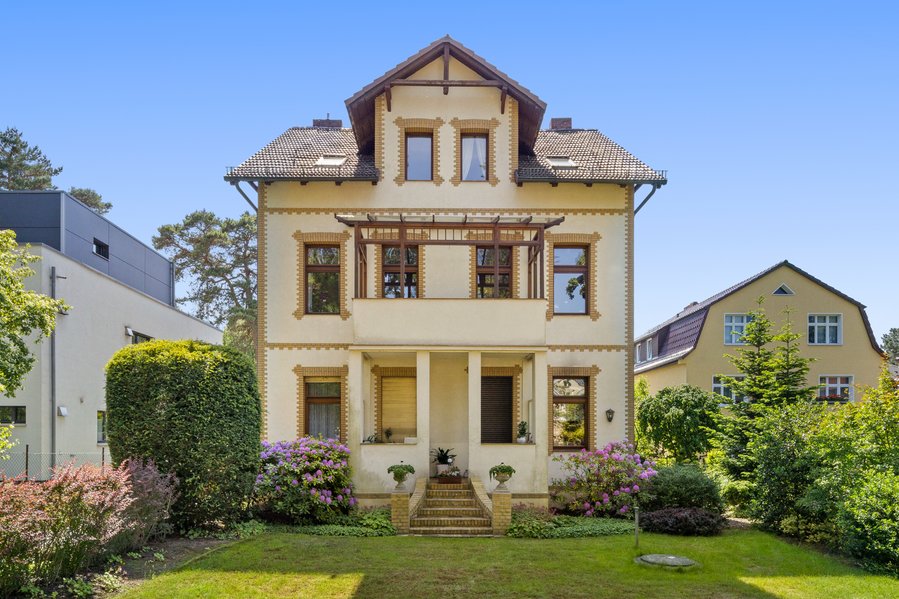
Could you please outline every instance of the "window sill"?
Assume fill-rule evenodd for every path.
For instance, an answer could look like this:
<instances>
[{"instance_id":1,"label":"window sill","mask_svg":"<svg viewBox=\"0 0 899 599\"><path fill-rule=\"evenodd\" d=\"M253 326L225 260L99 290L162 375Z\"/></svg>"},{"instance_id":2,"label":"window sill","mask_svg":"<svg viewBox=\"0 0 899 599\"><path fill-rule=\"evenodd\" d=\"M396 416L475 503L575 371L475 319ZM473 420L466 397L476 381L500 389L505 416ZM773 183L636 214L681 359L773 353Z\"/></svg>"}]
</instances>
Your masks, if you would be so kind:
<instances>
[{"instance_id":1,"label":"window sill","mask_svg":"<svg viewBox=\"0 0 899 599\"><path fill-rule=\"evenodd\" d=\"M510 442L488 443L482 442L481 446L534 446L537 444L534 442L521 443L515 442Z\"/></svg>"},{"instance_id":2,"label":"window sill","mask_svg":"<svg viewBox=\"0 0 899 599\"><path fill-rule=\"evenodd\" d=\"M587 447L556 447L554 446L552 450L555 453L569 453L580 452L584 450L590 451Z\"/></svg>"}]
</instances>

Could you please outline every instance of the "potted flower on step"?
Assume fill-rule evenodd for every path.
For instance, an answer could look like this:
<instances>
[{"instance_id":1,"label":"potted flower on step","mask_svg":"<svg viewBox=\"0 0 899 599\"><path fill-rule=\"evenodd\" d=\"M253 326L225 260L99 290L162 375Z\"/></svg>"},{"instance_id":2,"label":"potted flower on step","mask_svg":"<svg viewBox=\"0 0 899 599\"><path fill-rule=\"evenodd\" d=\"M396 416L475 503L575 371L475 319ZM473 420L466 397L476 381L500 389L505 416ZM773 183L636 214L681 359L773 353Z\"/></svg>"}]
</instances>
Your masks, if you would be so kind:
<instances>
[{"instance_id":1,"label":"potted flower on step","mask_svg":"<svg viewBox=\"0 0 899 599\"><path fill-rule=\"evenodd\" d=\"M446 449L438 447L437 449L432 449L430 453L433 459L432 461L437 464L436 469L438 475L448 470L452 464L456 454L452 454L453 448Z\"/></svg>"},{"instance_id":2,"label":"potted flower on step","mask_svg":"<svg viewBox=\"0 0 899 599\"><path fill-rule=\"evenodd\" d=\"M517 426L518 433L517 434L517 442L521 444L527 443L528 427L528 423L525 421L520 421Z\"/></svg>"},{"instance_id":3,"label":"potted flower on step","mask_svg":"<svg viewBox=\"0 0 899 599\"><path fill-rule=\"evenodd\" d=\"M448 470L438 473L436 479L437 483L448 484L457 484L461 483L464 476L461 470L456 466L451 466Z\"/></svg>"},{"instance_id":4,"label":"potted flower on step","mask_svg":"<svg viewBox=\"0 0 899 599\"><path fill-rule=\"evenodd\" d=\"M404 490L404 483L409 474L415 474L414 466L405 464L401 460L401 463L390 466L387 470L389 474L393 475L394 480L397 484L395 490L400 491Z\"/></svg>"},{"instance_id":5,"label":"potted flower on step","mask_svg":"<svg viewBox=\"0 0 899 599\"><path fill-rule=\"evenodd\" d=\"M505 484L515 472L514 468L501 462L500 464L492 467L489 471L489 475L491 479L495 479L499 483L496 488L499 490L507 490Z\"/></svg>"}]
</instances>

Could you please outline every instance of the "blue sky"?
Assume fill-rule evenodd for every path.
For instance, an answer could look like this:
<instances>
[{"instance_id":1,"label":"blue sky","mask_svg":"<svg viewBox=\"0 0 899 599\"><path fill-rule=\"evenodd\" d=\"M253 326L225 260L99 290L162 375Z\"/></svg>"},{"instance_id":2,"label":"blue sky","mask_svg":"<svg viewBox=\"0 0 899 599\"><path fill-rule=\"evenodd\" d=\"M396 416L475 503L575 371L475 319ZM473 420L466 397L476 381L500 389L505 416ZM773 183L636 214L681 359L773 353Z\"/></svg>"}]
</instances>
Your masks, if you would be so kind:
<instances>
[{"instance_id":1,"label":"blue sky","mask_svg":"<svg viewBox=\"0 0 899 599\"><path fill-rule=\"evenodd\" d=\"M93 186L115 205L109 217L146 242L159 225L176 221L199 207L234 215L246 208L242 199L222 179L226 166L238 163L286 129L326 115L346 119L343 101L372 79L447 32L513 76L548 103L547 117L572 116L576 126L600 129L656 169L668 169L670 181L636 218L636 326L638 333L675 313L691 301L702 299L785 258L866 304L877 337L899 323L899 281L896 238L899 206L894 178L899 170L899 4L891 2L662 2L623 1L582 3L390 2L339 3L25 2L6 3L2 11L5 61L0 89L0 128L15 126L65 170L55 181L57 187Z\"/></svg>"}]
</instances>

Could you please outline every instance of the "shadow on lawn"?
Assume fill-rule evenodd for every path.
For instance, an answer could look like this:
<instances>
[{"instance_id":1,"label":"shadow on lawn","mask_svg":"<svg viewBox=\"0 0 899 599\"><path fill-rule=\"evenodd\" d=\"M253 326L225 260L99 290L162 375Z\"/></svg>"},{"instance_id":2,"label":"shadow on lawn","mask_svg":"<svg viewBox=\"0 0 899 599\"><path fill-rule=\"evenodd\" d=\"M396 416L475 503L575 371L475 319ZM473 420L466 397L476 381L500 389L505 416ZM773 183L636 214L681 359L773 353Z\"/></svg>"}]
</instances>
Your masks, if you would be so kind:
<instances>
[{"instance_id":1,"label":"shadow on lawn","mask_svg":"<svg viewBox=\"0 0 899 599\"><path fill-rule=\"evenodd\" d=\"M899 583L881 580L804 548L795 547L769 535L752 531L741 531L704 539L646 535L641 538L641 552L634 550L632 537L611 537L546 541L519 539L442 539L413 537L365 538L310 537L287 533L268 534L230 546L187 565L173 576L202 577L204 572L219 572L215 578L235 590L245 584L243 596L272 596L278 594L347 597L647 597L825 597L883 597L899 590ZM634 564L635 555L651 552L671 552L696 558L703 566L692 571L670 572Z\"/></svg>"}]
</instances>

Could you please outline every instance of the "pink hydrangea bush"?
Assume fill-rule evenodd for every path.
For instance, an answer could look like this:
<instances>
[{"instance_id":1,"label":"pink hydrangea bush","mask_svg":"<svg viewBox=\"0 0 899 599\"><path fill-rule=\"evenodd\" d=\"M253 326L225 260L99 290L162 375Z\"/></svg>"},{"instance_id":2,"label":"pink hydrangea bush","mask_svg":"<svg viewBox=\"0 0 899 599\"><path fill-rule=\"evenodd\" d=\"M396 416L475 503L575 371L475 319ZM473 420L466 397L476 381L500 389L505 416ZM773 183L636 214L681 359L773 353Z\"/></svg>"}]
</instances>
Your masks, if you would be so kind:
<instances>
[{"instance_id":1,"label":"pink hydrangea bush","mask_svg":"<svg viewBox=\"0 0 899 599\"><path fill-rule=\"evenodd\" d=\"M256 492L263 509L295 522L331 523L338 519L356 505L351 478L348 447L337 440L304 437L294 441L264 442L261 455L262 469L256 480Z\"/></svg>"},{"instance_id":2,"label":"pink hydrangea bush","mask_svg":"<svg viewBox=\"0 0 899 599\"><path fill-rule=\"evenodd\" d=\"M635 452L632 445L617 441L595 451L585 451L557 457L553 460L561 463L564 474L563 478L553 481L551 492L553 500L571 511L581 513L586 516L628 515L632 510L649 479L655 475L654 462L643 458Z\"/></svg>"}]
</instances>

